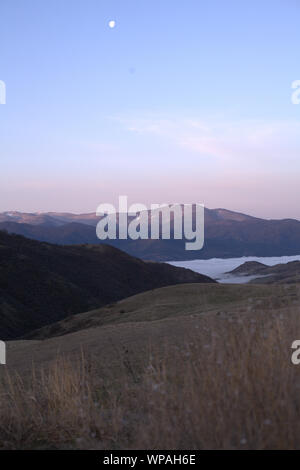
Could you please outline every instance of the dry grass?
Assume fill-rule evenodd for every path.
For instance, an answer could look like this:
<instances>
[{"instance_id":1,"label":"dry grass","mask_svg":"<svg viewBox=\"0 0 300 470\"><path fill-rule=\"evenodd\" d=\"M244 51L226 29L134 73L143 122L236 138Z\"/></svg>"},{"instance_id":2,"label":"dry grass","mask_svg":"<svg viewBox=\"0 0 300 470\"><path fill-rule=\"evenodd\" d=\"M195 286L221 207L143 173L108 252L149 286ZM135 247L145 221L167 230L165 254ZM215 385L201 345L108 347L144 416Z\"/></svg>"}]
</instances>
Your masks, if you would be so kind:
<instances>
[{"instance_id":1,"label":"dry grass","mask_svg":"<svg viewBox=\"0 0 300 470\"><path fill-rule=\"evenodd\" d=\"M291 342L300 338L299 312L295 307L282 314L251 313L251 315L211 317L190 335L181 339L177 346L165 344L164 351L149 350L148 358L141 373L137 373L125 354L119 359L123 362L122 373L117 377L99 377L99 369L84 356L71 361L65 358L59 358L46 370L32 371L30 380L7 374L2 380L0 388L0 447L5 448L21 448L174 449L300 449L300 368L291 364Z\"/></svg>"}]
</instances>

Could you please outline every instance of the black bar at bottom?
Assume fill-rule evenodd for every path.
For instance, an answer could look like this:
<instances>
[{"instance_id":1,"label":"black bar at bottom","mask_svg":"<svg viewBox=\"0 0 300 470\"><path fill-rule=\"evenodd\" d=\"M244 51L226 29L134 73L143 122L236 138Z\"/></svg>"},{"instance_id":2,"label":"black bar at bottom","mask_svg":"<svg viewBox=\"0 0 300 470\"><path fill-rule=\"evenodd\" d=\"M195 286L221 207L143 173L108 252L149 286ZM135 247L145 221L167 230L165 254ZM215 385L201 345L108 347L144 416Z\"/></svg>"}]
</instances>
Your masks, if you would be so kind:
<instances>
[{"instance_id":1,"label":"black bar at bottom","mask_svg":"<svg viewBox=\"0 0 300 470\"><path fill-rule=\"evenodd\" d=\"M201 464L211 465L213 463L222 465L228 463L238 463L265 462L269 465L273 459L280 464L280 459L286 466L286 461L289 451L253 451L249 450L239 451L211 451L207 450L195 451L179 451L133 450L129 451L125 450L110 451L86 450L63 450L13 451L5 451L0 452L0 460L3 465L5 460L8 463L20 463L23 465L27 463L31 465L37 464L39 467L43 464L74 464L83 466L84 470L94 468L105 468L109 466L115 466L119 465L125 468L138 468L142 466L163 466L168 465L195 466Z\"/></svg>"}]
</instances>

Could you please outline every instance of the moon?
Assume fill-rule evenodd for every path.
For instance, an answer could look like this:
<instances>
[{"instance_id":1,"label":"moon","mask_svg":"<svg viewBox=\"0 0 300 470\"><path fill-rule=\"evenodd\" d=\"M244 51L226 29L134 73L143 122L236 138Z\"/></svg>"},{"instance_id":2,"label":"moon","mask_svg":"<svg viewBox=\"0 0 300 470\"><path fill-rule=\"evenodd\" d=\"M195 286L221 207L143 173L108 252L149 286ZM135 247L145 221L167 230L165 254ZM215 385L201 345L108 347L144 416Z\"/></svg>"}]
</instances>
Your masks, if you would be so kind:
<instances>
[{"instance_id":1,"label":"moon","mask_svg":"<svg viewBox=\"0 0 300 470\"><path fill-rule=\"evenodd\" d=\"M114 28L116 24L117 23L113 20L110 20L108 24L110 28Z\"/></svg>"}]
</instances>

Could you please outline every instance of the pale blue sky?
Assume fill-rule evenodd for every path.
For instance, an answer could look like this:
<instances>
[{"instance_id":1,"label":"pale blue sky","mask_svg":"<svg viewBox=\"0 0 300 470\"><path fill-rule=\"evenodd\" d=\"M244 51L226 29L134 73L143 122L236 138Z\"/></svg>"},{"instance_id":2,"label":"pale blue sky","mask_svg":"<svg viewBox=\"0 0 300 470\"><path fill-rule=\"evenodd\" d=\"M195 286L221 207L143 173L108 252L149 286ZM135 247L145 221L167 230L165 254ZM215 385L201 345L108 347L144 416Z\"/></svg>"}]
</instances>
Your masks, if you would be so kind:
<instances>
[{"instance_id":1,"label":"pale blue sky","mask_svg":"<svg viewBox=\"0 0 300 470\"><path fill-rule=\"evenodd\" d=\"M256 0L252 1L196 0L0 0L0 77L7 85L7 105L0 105L0 210L46 211L55 210L80 212L94 211L101 202L115 202L119 194L129 195L129 202L198 202L210 207L224 207L266 217L300 217L299 201L300 151L300 106L291 105L291 83L300 77L300 0ZM114 30L107 27L110 19L117 21Z\"/></svg>"}]
</instances>

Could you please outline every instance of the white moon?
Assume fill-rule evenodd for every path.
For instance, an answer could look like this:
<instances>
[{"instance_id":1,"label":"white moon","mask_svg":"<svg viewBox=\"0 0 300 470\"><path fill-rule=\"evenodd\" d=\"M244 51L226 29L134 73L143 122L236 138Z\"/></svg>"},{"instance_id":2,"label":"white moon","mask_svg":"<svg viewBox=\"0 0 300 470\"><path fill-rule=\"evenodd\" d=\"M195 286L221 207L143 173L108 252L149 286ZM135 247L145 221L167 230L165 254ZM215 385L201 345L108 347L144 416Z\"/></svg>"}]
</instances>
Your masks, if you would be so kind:
<instances>
[{"instance_id":1,"label":"white moon","mask_svg":"<svg viewBox=\"0 0 300 470\"><path fill-rule=\"evenodd\" d=\"M110 28L114 28L116 24L117 23L113 20L111 20L111 22L110 20L108 24Z\"/></svg>"}]
</instances>

